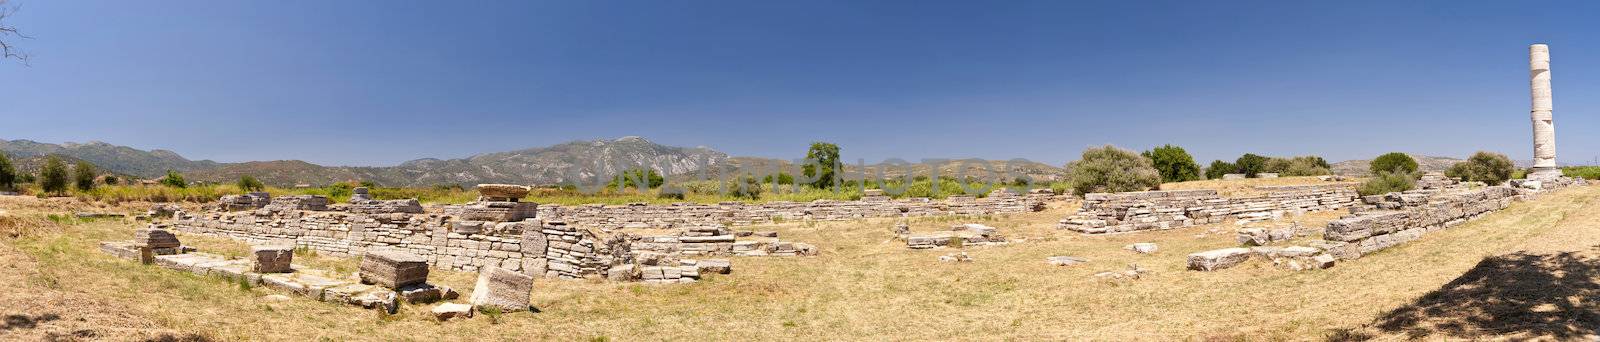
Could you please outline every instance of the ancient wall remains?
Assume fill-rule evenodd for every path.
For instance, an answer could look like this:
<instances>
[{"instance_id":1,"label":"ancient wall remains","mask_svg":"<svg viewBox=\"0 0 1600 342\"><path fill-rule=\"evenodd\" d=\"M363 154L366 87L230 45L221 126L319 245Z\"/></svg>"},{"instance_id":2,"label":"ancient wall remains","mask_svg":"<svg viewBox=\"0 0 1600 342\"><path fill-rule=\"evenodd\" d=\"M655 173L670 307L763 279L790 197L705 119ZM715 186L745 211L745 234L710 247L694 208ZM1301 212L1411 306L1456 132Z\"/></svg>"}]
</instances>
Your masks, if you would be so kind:
<instances>
[{"instance_id":1,"label":"ancient wall remains","mask_svg":"<svg viewBox=\"0 0 1600 342\"><path fill-rule=\"evenodd\" d=\"M1319 247L1342 259L1355 259L1363 255L1414 240L1429 232L1454 226L1479 217L1487 213L1506 208L1514 201L1522 199L1530 191L1506 186L1496 186L1470 190L1410 192L1364 197L1369 206L1381 209L1361 210L1356 214L1329 222Z\"/></svg>"},{"instance_id":2,"label":"ancient wall remains","mask_svg":"<svg viewBox=\"0 0 1600 342\"><path fill-rule=\"evenodd\" d=\"M1256 187L1263 194L1231 198L1220 196L1216 190L1177 190L1087 194L1079 212L1059 222L1058 228L1093 234L1137 231L1155 229L1166 229L1221 222L1229 218L1249 222L1271 219L1290 213L1341 209L1356 203L1357 195L1351 183L1336 184Z\"/></svg>"},{"instance_id":3,"label":"ancient wall remains","mask_svg":"<svg viewBox=\"0 0 1600 342\"><path fill-rule=\"evenodd\" d=\"M729 202L714 204L680 203L667 205L630 204L626 205L603 205L599 204L571 206L541 205L538 209L538 217L558 219L578 227L603 229L632 228L666 228L720 225L737 226L799 220L845 220L867 218L940 216L955 215L976 216L1027 212L1043 210L1045 202L1051 199L1052 195L1038 194L1021 195L997 190L986 197L954 196L940 202L924 198L892 200L884 198L856 201L773 202L755 203Z\"/></svg>"}]
</instances>

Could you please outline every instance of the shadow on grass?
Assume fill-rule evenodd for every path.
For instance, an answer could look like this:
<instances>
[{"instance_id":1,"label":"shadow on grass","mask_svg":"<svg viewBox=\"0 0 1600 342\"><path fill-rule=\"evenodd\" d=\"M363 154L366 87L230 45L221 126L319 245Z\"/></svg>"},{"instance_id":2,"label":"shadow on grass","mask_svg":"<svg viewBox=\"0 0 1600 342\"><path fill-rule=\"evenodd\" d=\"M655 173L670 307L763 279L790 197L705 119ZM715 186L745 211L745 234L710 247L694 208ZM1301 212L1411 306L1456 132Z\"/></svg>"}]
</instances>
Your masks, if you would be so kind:
<instances>
[{"instance_id":1,"label":"shadow on grass","mask_svg":"<svg viewBox=\"0 0 1600 342\"><path fill-rule=\"evenodd\" d=\"M1600 332L1600 307L1594 299L1600 292L1600 248L1587 251L1550 254L1534 254L1518 253L1488 257L1461 276L1411 303L1395 309L1379 317L1372 327L1386 334L1404 334L1411 338L1456 338L1494 336L1545 337L1560 340L1582 339ZM1362 335L1346 335L1344 339L1365 339Z\"/></svg>"}]
</instances>

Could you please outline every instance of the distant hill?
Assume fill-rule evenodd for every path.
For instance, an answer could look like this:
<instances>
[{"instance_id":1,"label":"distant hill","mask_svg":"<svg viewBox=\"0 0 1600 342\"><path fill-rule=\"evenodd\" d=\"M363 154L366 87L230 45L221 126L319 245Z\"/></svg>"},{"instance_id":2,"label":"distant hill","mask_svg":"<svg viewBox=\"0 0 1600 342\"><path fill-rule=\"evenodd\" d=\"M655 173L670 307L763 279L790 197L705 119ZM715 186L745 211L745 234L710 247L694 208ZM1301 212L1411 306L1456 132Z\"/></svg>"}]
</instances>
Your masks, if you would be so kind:
<instances>
[{"instance_id":1,"label":"distant hill","mask_svg":"<svg viewBox=\"0 0 1600 342\"><path fill-rule=\"evenodd\" d=\"M1426 172L1443 172L1451 166L1465 160L1456 158L1446 157L1425 156L1407 153L1418 162L1419 170ZM1371 160L1347 160L1330 165L1334 174L1346 176L1366 176L1370 174L1370 170Z\"/></svg>"},{"instance_id":2,"label":"distant hill","mask_svg":"<svg viewBox=\"0 0 1600 342\"><path fill-rule=\"evenodd\" d=\"M617 165L644 165L667 175L678 175L725 162L729 158L726 154L704 147L689 148L660 145L637 136L610 140L575 141L552 146L476 155L461 159L419 159L388 167L359 167L325 166L297 160L259 161L236 163L220 163L208 160L192 161L170 151L160 150L147 151L100 142L53 144L22 140L0 140L0 149L17 159L24 170L34 170L36 162L47 155L57 155L68 161L86 160L107 171L147 178L159 178L169 169L182 172L192 181L231 182L244 175L251 175L270 185L289 186L297 184L323 185L341 181L363 180L391 186L420 186L438 184L510 183L517 184L558 184L574 177L587 182L598 174L617 174Z\"/></svg>"},{"instance_id":3,"label":"distant hill","mask_svg":"<svg viewBox=\"0 0 1600 342\"><path fill-rule=\"evenodd\" d=\"M219 167L220 163L208 160L193 161L167 150L153 150L147 151L100 142L55 144L41 143L29 140L9 140L0 139L0 150L17 159L35 160L39 157L54 154L67 159L88 161L101 169L123 174L146 178L162 177L168 169L183 172Z\"/></svg>"}]
</instances>

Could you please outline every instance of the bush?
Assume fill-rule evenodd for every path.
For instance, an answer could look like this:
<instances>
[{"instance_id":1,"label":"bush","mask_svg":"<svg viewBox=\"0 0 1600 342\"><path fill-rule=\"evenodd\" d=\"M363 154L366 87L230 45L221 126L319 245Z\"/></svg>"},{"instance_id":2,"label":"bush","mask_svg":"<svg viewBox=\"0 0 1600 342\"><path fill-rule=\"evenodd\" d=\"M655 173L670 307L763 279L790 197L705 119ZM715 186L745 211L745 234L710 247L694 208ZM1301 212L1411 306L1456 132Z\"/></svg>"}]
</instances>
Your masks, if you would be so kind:
<instances>
[{"instance_id":1,"label":"bush","mask_svg":"<svg viewBox=\"0 0 1600 342\"><path fill-rule=\"evenodd\" d=\"M1196 180L1200 179L1200 168L1191 155L1186 152L1183 148L1169 144L1141 153L1144 157L1149 158L1155 168L1160 174L1163 182L1179 182Z\"/></svg>"},{"instance_id":2,"label":"bush","mask_svg":"<svg viewBox=\"0 0 1600 342\"><path fill-rule=\"evenodd\" d=\"M1364 196L1371 195L1377 195L1395 192L1399 192L1413 189L1415 186L1415 180L1417 176L1412 174L1392 172L1379 172L1376 176L1363 183L1357 190L1359 194Z\"/></svg>"},{"instance_id":3,"label":"bush","mask_svg":"<svg viewBox=\"0 0 1600 342\"><path fill-rule=\"evenodd\" d=\"M755 177L749 176L740 176L729 180L728 185L728 195L737 198L743 198L753 200L759 199L762 192L762 184Z\"/></svg>"},{"instance_id":4,"label":"bush","mask_svg":"<svg viewBox=\"0 0 1600 342\"><path fill-rule=\"evenodd\" d=\"M1317 156L1300 156L1287 159L1283 158L1270 158L1267 162L1264 172L1277 173L1281 176L1314 176L1331 174L1331 171L1325 160Z\"/></svg>"},{"instance_id":5,"label":"bush","mask_svg":"<svg viewBox=\"0 0 1600 342\"><path fill-rule=\"evenodd\" d=\"M63 194L67 189L68 177L66 167L64 161L53 155L48 157L40 172L39 180L40 186L44 192L48 193Z\"/></svg>"},{"instance_id":6,"label":"bush","mask_svg":"<svg viewBox=\"0 0 1600 342\"><path fill-rule=\"evenodd\" d=\"M103 178L103 182L108 185L117 185L120 181L119 177L111 175L108 175Z\"/></svg>"},{"instance_id":7,"label":"bush","mask_svg":"<svg viewBox=\"0 0 1600 342\"><path fill-rule=\"evenodd\" d=\"M1454 164L1446 171L1446 175L1468 181L1477 181L1492 185L1498 185L1510 179L1516 169L1511 160L1503 154L1479 151L1465 161Z\"/></svg>"},{"instance_id":8,"label":"bush","mask_svg":"<svg viewBox=\"0 0 1600 342\"><path fill-rule=\"evenodd\" d=\"M1259 155L1247 153L1238 158L1234 164L1238 173L1242 173L1248 178L1256 178L1258 173L1264 172L1266 166L1267 158Z\"/></svg>"},{"instance_id":9,"label":"bush","mask_svg":"<svg viewBox=\"0 0 1600 342\"><path fill-rule=\"evenodd\" d=\"M184 188L189 185L181 174L172 170L168 170L166 175L160 181L161 184L172 187L180 188Z\"/></svg>"},{"instance_id":10,"label":"bush","mask_svg":"<svg viewBox=\"0 0 1600 342\"><path fill-rule=\"evenodd\" d=\"M74 167L73 176L76 189L81 191L85 191L93 189L95 185L95 181L98 175L95 167L90 163L86 161L78 161Z\"/></svg>"},{"instance_id":11,"label":"bush","mask_svg":"<svg viewBox=\"0 0 1600 342\"><path fill-rule=\"evenodd\" d=\"M1141 191L1159 187L1162 175L1153 167L1152 161L1131 151L1121 149L1110 145L1101 147L1085 149L1082 158L1067 165L1074 190L1079 195L1098 192L1116 192Z\"/></svg>"},{"instance_id":12,"label":"bush","mask_svg":"<svg viewBox=\"0 0 1600 342\"><path fill-rule=\"evenodd\" d=\"M1226 174L1233 173L1237 168L1234 164L1219 160L1214 160L1205 170L1206 179L1221 179Z\"/></svg>"},{"instance_id":13,"label":"bush","mask_svg":"<svg viewBox=\"0 0 1600 342\"><path fill-rule=\"evenodd\" d=\"M236 183L240 190L245 192L260 191L266 190L264 184L253 176L245 175L240 178Z\"/></svg>"},{"instance_id":14,"label":"bush","mask_svg":"<svg viewBox=\"0 0 1600 342\"><path fill-rule=\"evenodd\" d=\"M1403 153L1395 152L1391 152L1380 156L1374 159L1371 163L1369 170L1373 175L1377 175L1383 172L1410 174L1418 171L1418 163L1411 157Z\"/></svg>"}]
</instances>

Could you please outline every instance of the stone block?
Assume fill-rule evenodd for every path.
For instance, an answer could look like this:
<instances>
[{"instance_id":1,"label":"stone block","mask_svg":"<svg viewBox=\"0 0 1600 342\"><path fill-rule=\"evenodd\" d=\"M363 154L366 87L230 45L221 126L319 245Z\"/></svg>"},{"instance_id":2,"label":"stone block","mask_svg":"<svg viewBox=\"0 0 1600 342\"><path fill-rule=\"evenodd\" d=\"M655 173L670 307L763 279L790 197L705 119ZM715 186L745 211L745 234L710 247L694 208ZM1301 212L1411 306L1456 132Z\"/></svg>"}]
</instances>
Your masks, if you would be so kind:
<instances>
[{"instance_id":1,"label":"stone block","mask_svg":"<svg viewBox=\"0 0 1600 342\"><path fill-rule=\"evenodd\" d=\"M504 312L508 312L528 310L530 306L533 278L529 276L496 267L484 267L480 272L469 302L475 307L489 306L498 308Z\"/></svg>"},{"instance_id":2,"label":"stone block","mask_svg":"<svg viewBox=\"0 0 1600 342\"><path fill-rule=\"evenodd\" d=\"M1252 253L1250 249L1246 248L1227 248L1215 250L1195 253L1188 255L1188 267L1191 270L1208 271L1213 271L1232 267L1247 261Z\"/></svg>"},{"instance_id":3,"label":"stone block","mask_svg":"<svg viewBox=\"0 0 1600 342\"><path fill-rule=\"evenodd\" d=\"M264 245L251 247L253 258L253 271L257 273L286 273L292 271L291 266L293 255L293 247L285 245Z\"/></svg>"},{"instance_id":4,"label":"stone block","mask_svg":"<svg viewBox=\"0 0 1600 342\"><path fill-rule=\"evenodd\" d=\"M380 250L367 252L363 257L360 265L359 276L363 283L380 285L390 289L397 289L410 285L426 283L428 272L428 266L425 258L407 252L392 250Z\"/></svg>"},{"instance_id":5,"label":"stone block","mask_svg":"<svg viewBox=\"0 0 1600 342\"><path fill-rule=\"evenodd\" d=\"M471 318L474 313L473 307L467 304L453 303L444 303L434 307L430 310L431 314L439 321L446 321L457 318Z\"/></svg>"},{"instance_id":6,"label":"stone block","mask_svg":"<svg viewBox=\"0 0 1600 342\"><path fill-rule=\"evenodd\" d=\"M177 248L182 245L175 235L163 229L153 227L141 229L135 231L135 242L143 246L151 248Z\"/></svg>"},{"instance_id":7,"label":"stone block","mask_svg":"<svg viewBox=\"0 0 1600 342\"><path fill-rule=\"evenodd\" d=\"M702 260L699 260L695 265L700 273L730 274L731 270L731 261L724 259L706 259Z\"/></svg>"}]
</instances>

